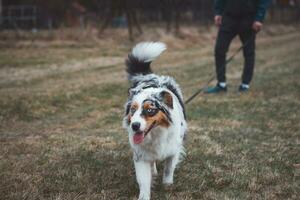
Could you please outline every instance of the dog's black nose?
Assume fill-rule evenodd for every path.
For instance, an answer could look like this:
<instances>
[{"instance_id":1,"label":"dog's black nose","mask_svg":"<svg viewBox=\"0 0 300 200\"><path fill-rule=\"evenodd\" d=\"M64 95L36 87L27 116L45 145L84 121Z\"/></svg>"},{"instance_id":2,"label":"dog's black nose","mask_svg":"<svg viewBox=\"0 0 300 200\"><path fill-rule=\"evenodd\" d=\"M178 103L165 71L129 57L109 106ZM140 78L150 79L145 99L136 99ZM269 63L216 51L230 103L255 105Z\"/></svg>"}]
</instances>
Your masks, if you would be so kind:
<instances>
[{"instance_id":1,"label":"dog's black nose","mask_svg":"<svg viewBox=\"0 0 300 200\"><path fill-rule=\"evenodd\" d=\"M134 124L133 122L131 126L133 131L138 131L140 128L140 123L138 122L134 122Z\"/></svg>"}]
</instances>

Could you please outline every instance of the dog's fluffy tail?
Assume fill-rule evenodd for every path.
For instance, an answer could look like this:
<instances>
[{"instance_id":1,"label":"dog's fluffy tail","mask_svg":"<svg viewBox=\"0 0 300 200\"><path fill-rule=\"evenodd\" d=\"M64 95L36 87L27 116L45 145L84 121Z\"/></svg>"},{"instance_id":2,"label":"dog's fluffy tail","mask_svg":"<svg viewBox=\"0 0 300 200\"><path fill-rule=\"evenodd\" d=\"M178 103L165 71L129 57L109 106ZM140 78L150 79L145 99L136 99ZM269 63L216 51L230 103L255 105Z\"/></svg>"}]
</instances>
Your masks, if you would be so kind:
<instances>
[{"instance_id":1,"label":"dog's fluffy tail","mask_svg":"<svg viewBox=\"0 0 300 200\"><path fill-rule=\"evenodd\" d=\"M164 43L160 42L142 42L140 43L139 43L133 48L131 53L129 54L127 59L126 62L127 69L126 70L128 74L129 78L129 81L133 76L140 75L144 75L152 73L151 67L150 66L151 62L155 60L165 49L166 51L166 46Z\"/></svg>"}]
</instances>

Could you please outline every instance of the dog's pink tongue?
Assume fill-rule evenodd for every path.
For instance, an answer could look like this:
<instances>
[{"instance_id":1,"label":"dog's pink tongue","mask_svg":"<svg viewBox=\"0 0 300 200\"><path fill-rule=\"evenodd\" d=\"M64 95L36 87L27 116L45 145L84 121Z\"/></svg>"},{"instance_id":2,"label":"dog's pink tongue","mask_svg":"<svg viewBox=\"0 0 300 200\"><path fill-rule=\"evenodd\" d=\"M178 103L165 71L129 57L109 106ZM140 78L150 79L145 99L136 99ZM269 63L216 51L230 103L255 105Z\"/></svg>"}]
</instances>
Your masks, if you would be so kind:
<instances>
[{"instance_id":1,"label":"dog's pink tongue","mask_svg":"<svg viewBox=\"0 0 300 200\"><path fill-rule=\"evenodd\" d=\"M142 133L136 133L135 135L134 133L133 140L135 144L141 144L139 143L143 142L144 137Z\"/></svg>"}]
</instances>

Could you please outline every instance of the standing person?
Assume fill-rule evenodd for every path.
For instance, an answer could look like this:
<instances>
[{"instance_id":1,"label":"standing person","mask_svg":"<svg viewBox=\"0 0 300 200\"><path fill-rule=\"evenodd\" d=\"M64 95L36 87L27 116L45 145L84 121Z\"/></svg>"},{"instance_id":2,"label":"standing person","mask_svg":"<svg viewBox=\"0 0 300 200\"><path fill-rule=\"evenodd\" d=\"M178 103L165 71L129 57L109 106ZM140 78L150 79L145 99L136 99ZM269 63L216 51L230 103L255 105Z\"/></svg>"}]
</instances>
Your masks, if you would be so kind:
<instances>
[{"instance_id":1,"label":"standing person","mask_svg":"<svg viewBox=\"0 0 300 200\"><path fill-rule=\"evenodd\" d=\"M238 89L241 92L245 92L249 90L251 80L253 75L255 60L255 43L256 33L262 29L264 17L271 0L215 0L214 10L215 8L215 24L219 26L219 30L215 47L215 59L217 79L218 83L215 87L209 88L204 93L214 93L225 92L227 91L226 76L226 56L230 43L237 34L243 44L244 66L241 83Z\"/></svg>"}]
</instances>

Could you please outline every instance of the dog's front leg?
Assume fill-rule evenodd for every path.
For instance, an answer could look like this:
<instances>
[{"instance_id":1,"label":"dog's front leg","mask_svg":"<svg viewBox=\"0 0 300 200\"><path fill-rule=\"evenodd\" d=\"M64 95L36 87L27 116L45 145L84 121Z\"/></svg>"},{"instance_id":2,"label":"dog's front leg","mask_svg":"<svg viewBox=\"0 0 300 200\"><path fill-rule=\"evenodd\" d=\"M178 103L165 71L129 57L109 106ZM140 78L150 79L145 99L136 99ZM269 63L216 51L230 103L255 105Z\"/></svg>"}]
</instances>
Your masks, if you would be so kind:
<instances>
[{"instance_id":1,"label":"dog's front leg","mask_svg":"<svg viewBox=\"0 0 300 200\"><path fill-rule=\"evenodd\" d=\"M137 181L139 185L140 192L139 196L139 200L150 200L151 181L151 163L149 162L142 161L138 160L140 161L134 161L135 168Z\"/></svg>"},{"instance_id":2,"label":"dog's front leg","mask_svg":"<svg viewBox=\"0 0 300 200\"><path fill-rule=\"evenodd\" d=\"M163 178L163 184L168 185L174 184L173 183L173 179L174 171L179 160L179 153L175 155L167 158L165 161L164 171Z\"/></svg>"}]
</instances>

